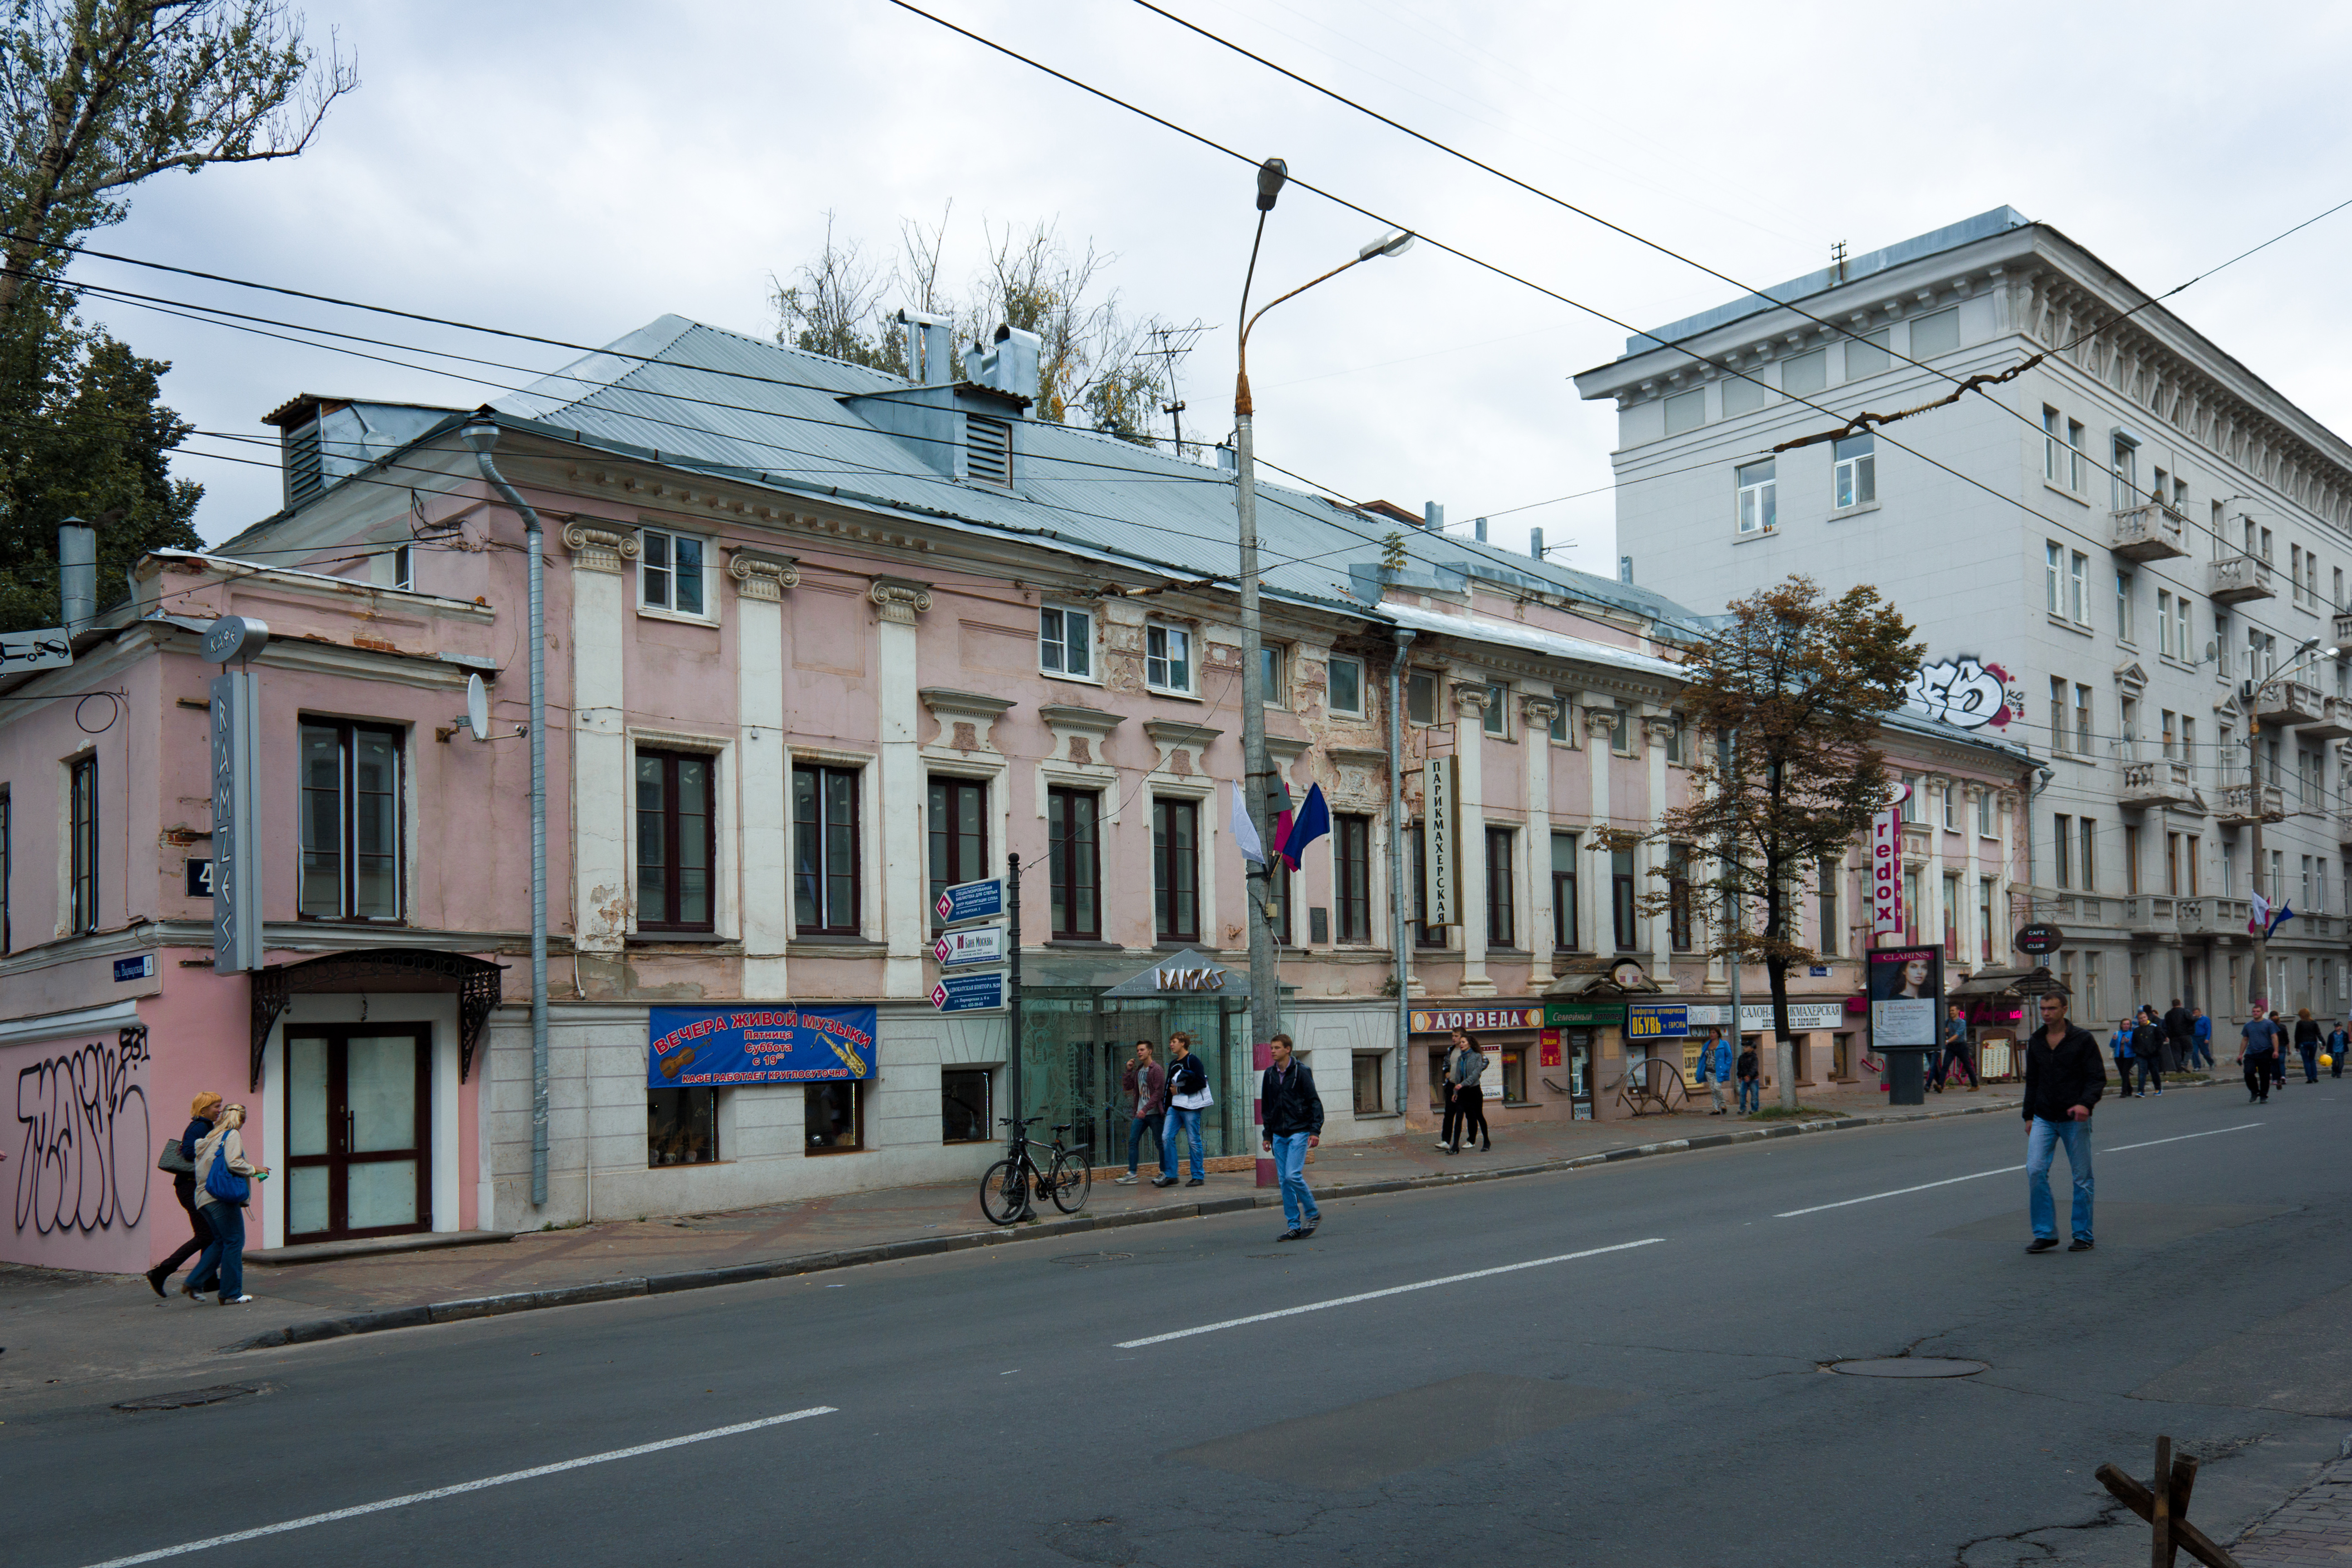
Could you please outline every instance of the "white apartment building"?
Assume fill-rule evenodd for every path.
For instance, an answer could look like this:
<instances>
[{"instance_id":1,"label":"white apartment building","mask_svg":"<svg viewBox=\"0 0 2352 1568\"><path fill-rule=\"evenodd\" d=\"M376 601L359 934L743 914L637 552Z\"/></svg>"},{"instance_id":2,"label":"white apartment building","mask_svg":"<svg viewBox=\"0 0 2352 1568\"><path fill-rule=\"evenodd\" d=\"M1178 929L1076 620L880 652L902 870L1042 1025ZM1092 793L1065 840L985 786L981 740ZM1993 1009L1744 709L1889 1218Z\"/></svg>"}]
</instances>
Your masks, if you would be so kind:
<instances>
[{"instance_id":1,"label":"white apartment building","mask_svg":"<svg viewBox=\"0 0 2352 1568\"><path fill-rule=\"evenodd\" d=\"M1582 396L1618 400L1618 543L1640 582L1704 613L1798 573L1833 591L1873 584L1913 622L1930 652L1916 699L1934 716L2021 743L2042 763L2021 826L2032 887L2013 898L2009 921L2055 921L2067 935L2053 968L2075 989L2077 1017L2108 1023L2137 1004L2187 997L2230 1019L2256 994L2322 1016L2347 1006L2347 913L2352 910L2352 829L2343 741L2352 736L2352 663L2332 658L2290 668L2298 648L2352 645L2352 447L2074 241L2004 207L1631 338L1622 357L1574 378ZM2254 975L2247 924L2257 874L2262 892L2297 912L2273 937L2268 981ZM1872 432L1780 449L1787 443L1945 398L1970 377L2016 374Z\"/></svg>"}]
</instances>

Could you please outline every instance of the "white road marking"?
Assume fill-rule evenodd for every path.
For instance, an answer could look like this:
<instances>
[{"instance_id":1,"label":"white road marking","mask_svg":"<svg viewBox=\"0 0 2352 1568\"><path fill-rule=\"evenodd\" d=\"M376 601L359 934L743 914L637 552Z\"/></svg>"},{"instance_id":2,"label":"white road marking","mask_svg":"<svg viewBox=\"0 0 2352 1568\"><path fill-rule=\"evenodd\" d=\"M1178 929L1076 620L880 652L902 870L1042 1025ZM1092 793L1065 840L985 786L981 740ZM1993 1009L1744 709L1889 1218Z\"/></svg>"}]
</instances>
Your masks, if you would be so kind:
<instances>
[{"instance_id":1,"label":"white road marking","mask_svg":"<svg viewBox=\"0 0 2352 1568\"><path fill-rule=\"evenodd\" d=\"M1665 1238L1649 1238L1439 1278L1213 1323L1118 1343L1114 1348L1134 1349L1220 1331L1456 1283L1659 1244Z\"/></svg>"},{"instance_id":2,"label":"white road marking","mask_svg":"<svg viewBox=\"0 0 2352 1568\"><path fill-rule=\"evenodd\" d=\"M2021 1163L2011 1166L1843 1200L1837 1202L1777 1214L1772 1217L1795 1217L1881 1199L1928 1190L1946 1185L2023 1171L2026 1167ZM2120 1146L2094 1152L2112 1154L2172 1142L2247 1130L2263 1123L2249 1123L2233 1127Z\"/></svg>"},{"instance_id":3,"label":"white road marking","mask_svg":"<svg viewBox=\"0 0 2352 1568\"><path fill-rule=\"evenodd\" d=\"M608 1463L837 1412L835 1407L817 1406L735 1425L308 1516L106 1561L90 1568L124 1568L209 1549L542 1477L584 1467Z\"/></svg>"}]
</instances>

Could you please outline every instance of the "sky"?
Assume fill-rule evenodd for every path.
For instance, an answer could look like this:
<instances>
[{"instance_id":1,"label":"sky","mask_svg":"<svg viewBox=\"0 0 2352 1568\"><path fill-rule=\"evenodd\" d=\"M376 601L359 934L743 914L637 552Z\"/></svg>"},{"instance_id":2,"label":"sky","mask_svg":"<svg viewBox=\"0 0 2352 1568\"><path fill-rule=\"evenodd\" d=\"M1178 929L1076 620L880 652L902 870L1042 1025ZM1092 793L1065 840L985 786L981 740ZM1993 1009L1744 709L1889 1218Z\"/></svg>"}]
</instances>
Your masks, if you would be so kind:
<instances>
[{"instance_id":1,"label":"sky","mask_svg":"<svg viewBox=\"0 0 2352 1568\"><path fill-rule=\"evenodd\" d=\"M1188 439L1229 428L1235 310L1255 221L1253 163L1279 154L1295 177L1542 286L1550 296L1425 246L1354 268L1266 317L1250 342L1259 455L1351 499L1443 503L1454 530L1490 515L1490 539L1517 549L1541 526L1557 562L1608 574L1614 562L1611 405L1580 403L1569 377L1622 352L1623 321L1654 326L1730 299L1729 285L1412 140L1125 0L919 0L925 9L1234 150L1230 158L882 0L779 4L313 4L312 42L335 35L362 78L299 160L161 176L134 192L129 219L85 242L131 257L574 342L604 343L667 312L765 338L778 328L771 291L835 234L887 262L904 220L948 221L946 280L960 286L980 268L987 228L1045 221L1111 258L1101 276L1129 313L1210 324L1181 370ZM2168 289L2352 195L2340 84L2352 56L2352 7L2246 4L1570 6L1393 0L1163 0L1168 11L1747 285L1766 286L1825 265L1834 241L1860 253L2005 204L2065 232L2151 291ZM278 509L280 486L263 415L297 392L471 407L565 362L569 353L84 258L76 279L391 342L370 359L95 298L85 311L145 354L173 362L165 399L200 428L173 466L207 487L197 525L215 542ZM2352 237L2351 209L2220 272L2170 305L2323 423L2352 434L2352 292L2329 284ZM1259 300L1351 258L1382 226L1294 184L1266 223ZM520 369L458 366L418 349L469 354Z\"/></svg>"}]
</instances>

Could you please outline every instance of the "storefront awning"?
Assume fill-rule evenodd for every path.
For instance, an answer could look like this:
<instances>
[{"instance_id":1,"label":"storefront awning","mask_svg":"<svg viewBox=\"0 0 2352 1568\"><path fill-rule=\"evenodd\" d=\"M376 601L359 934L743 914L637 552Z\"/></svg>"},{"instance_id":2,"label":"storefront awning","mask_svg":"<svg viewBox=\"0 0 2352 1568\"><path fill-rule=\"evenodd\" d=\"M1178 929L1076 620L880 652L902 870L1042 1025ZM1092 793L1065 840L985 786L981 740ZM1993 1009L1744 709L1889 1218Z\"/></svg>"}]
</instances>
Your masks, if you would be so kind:
<instances>
[{"instance_id":1,"label":"storefront awning","mask_svg":"<svg viewBox=\"0 0 2352 1568\"><path fill-rule=\"evenodd\" d=\"M504 966L465 954L425 949L377 948L330 953L294 963L267 967L253 973L251 998L252 1028L249 1090L259 1091L266 1044L270 1032L296 993L454 993L459 999L460 1079L465 1082L484 1024L501 1000Z\"/></svg>"},{"instance_id":2,"label":"storefront awning","mask_svg":"<svg viewBox=\"0 0 2352 1568\"><path fill-rule=\"evenodd\" d=\"M1230 966L1213 955L1191 948L1157 961L1141 972L1103 992L1104 996L1117 998L1142 997L1181 994L1246 998L1252 994L1248 968Z\"/></svg>"},{"instance_id":3,"label":"storefront awning","mask_svg":"<svg viewBox=\"0 0 2352 1568\"><path fill-rule=\"evenodd\" d=\"M2020 999L2051 994L2072 997L2071 990L2044 966L2032 969L2000 967L1982 967L1969 978L1947 989L1948 1001L2001 998Z\"/></svg>"}]
</instances>

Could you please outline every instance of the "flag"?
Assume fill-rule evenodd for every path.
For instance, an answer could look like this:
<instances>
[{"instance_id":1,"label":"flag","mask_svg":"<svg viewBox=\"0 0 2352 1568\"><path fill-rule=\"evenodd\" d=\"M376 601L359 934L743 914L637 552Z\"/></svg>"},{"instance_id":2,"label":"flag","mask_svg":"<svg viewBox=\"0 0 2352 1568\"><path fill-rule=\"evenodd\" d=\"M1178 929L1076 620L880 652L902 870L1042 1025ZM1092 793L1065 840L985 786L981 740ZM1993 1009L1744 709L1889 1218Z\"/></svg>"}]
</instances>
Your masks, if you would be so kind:
<instances>
[{"instance_id":1,"label":"flag","mask_svg":"<svg viewBox=\"0 0 2352 1568\"><path fill-rule=\"evenodd\" d=\"M2271 907L2260 890L2251 892L2251 904L2252 913L2246 927L2250 934L2266 934L2270 925Z\"/></svg>"},{"instance_id":2,"label":"flag","mask_svg":"<svg viewBox=\"0 0 2352 1568\"><path fill-rule=\"evenodd\" d=\"M2283 901L2277 911L2270 919L2263 933L2267 941L2285 921L2296 918L2295 912L2291 909L2291 901Z\"/></svg>"},{"instance_id":3,"label":"flag","mask_svg":"<svg viewBox=\"0 0 2352 1568\"><path fill-rule=\"evenodd\" d=\"M1286 848L1293 827L1293 809L1286 783L1277 773L1273 778L1270 788L1275 816L1272 840L1277 853L1283 853L1287 860ZM1297 868L1294 861L1292 868Z\"/></svg>"},{"instance_id":4,"label":"flag","mask_svg":"<svg viewBox=\"0 0 2352 1568\"><path fill-rule=\"evenodd\" d=\"M1247 811L1244 795L1238 784L1229 783L1232 798L1231 832L1241 853L1247 861L1264 868L1266 862L1265 853L1255 826Z\"/></svg>"},{"instance_id":5,"label":"flag","mask_svg":"<svg viewBox=\"0 0 2352 1568\"><path fill-rule=\"evenodd\" d=\"M1294 870L1298 868L1300 857L1311 843L1329 833L1331 825L1328 805L1318 784L1311 784L1306 801L1298 810L1282 847L1282 853Z\"/></svg>"}]
</instances>

